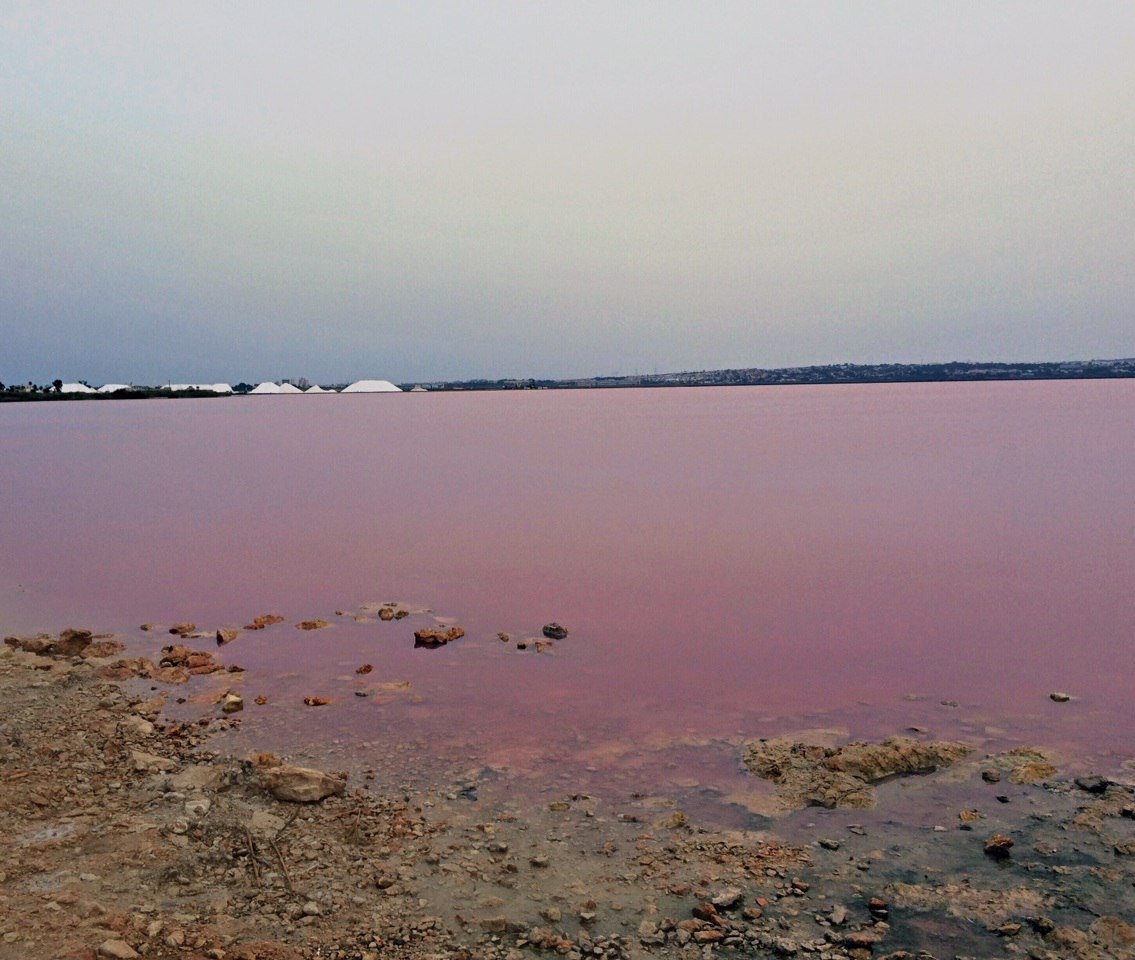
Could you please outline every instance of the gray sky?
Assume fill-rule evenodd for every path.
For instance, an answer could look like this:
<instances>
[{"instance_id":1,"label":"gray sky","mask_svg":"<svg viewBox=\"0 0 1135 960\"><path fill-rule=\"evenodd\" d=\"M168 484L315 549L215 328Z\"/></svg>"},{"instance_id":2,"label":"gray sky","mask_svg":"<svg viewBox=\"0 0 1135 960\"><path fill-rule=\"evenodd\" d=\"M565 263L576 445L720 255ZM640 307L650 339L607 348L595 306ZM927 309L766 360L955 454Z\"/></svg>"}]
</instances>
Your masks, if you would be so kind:
<instances>
[{"instance_id":1,"label":"gray sky","mask_svg":"<svg viewBox=\"0 0 1135 960\"><path fill-rule=\"evenodd\" d=\"M582 374L837 362L1092 358L1135 355L1135 2L688 2L250 3L0 1L0 379L120 381L421 379Z\"/></svg>"}]
</instances>

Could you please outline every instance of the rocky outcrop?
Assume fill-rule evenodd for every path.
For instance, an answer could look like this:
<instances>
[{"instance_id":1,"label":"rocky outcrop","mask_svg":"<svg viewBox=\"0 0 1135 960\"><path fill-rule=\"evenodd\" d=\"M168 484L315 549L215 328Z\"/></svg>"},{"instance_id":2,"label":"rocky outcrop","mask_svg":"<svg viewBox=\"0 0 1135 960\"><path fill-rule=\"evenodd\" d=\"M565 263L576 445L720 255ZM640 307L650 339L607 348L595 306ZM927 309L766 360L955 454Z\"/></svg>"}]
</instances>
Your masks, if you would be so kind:
<instances>
[{"instance_id":1,"label":"rocky outcrop","mask_svg":"<svg viewBox=\"0 0 1135 960\"><path fill-rule=\"evenodd\" d=\"M331 775L315 769L288 765L281 765L264 769L263 776L267 789L278 800L297 803L311 803L318 802L328 797L341 795L345 792L346 778Z\"/></svg>"},{"instance_id":2,"label":"rocky outcrop","mask_svg":"<svg viewBox=\"0 0 1135 960\"><path fill-rule=\"evenodd\" d=\"M48 634L40 634L34 637L24 637L10 636L5 638L4 643L10 647L40 656L72 658L77 656L86 659L101 659L117 655L125 649L125 645L120 641L103 635L102 639L94 640L91 631L70 628L63 631L57 639Z\"/></svg>"},{"instance_id":3,"label":"rocky outcrop","mask_svg":"<svg viewBox=\"0 0 1135 960\"><path fill-rule=\"evenodd\" d=\"M856 742L836 748L804 743L787 738L759 741L748 745L742 760L751 772L776 784L781 798L792 807L808 806L866 808L874 805L875 799L871 785L892 777L928 773L953 763L967 755L971 748L961 743L945 741L921 741L907 737L893 737L877 743Z\"/></svg>"},{"instance_id":4,"label":"rocky outcrop","mask_svg":"<svg viewBox=\"0 0 1135 960\"><path fill-rule=\"evenodd\" d=\"M558 623L554 622L545 625L542 629L543 635L548 638L554 640L561 640L567 637L568 633L567 629Z\"/></svg>"},{"instance_id":5,"label":"rocky outcrop","mask_svg":"<svg viewBox=\"0 0 1135 960\"><path fill-rule=\"evenodd\" d=\"M24 637L10 636L5 638L4 643L9 646L30 653L43 656L56 656L65 657L99 655L108 655L102 653L103 647L93 651L88 650L92 644L92 631L83 629L69 628L62 631L57 639L48 634L40 634L34 637Z\"/></svg>"},{"instance_id":6,"label":"rocky outcrop","mask_svg":"<svg viewBox=\"0 0 1135 960\"><path fill-rule=\"evenodd\" d=\"M845 773L871 783L879 782L890 777L929 773L958 761L972 750L966 744L948 741L921 741L908 737L893 737L878 743L857 742L843 746L824 761L824 766L831 771Z\"/></svg>"}]
</instances>

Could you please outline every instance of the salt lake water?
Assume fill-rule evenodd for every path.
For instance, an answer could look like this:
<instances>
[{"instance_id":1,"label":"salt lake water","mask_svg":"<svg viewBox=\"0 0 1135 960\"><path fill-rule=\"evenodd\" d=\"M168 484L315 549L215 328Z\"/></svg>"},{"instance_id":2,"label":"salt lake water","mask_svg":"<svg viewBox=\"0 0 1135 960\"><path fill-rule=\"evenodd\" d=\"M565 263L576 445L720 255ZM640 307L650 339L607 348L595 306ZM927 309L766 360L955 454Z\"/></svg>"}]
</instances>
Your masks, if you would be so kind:
<instances>
[{"instance_id":1,"label":"salt lake water","mask_svg":"<svg viewBox=\"0 0 1135 960\"><path fill-rule=\"evenodd\" d=\"M280 613L289 622L240 637L219 654L247 669L238 679L246 699L264 692L269 704L245 707L240 736L245 744L298 749L326 739L343 752L398 740L454 761L538 773L546 763L574 761L600 778L618 769L681 778L684 750L811 726L835 726L853 737L893 733L915 723L939 735L1049 744L1098 766L1131 753L1135 713L1135 380L325 396L0 405L0 629L9 634L76 626L124 633L138 651L169 640L137 632L141 622L239 626L261 613ZM462 625L467 636L439 650L414 649L412 633L436 617ZM543 654L514 645L555 619L571 632ZM384 600L428 611L395 623L353 619ZM293 624L309 617L331 621L327 629L304 633ZM302 707L304 695L326 696L327 707ZM1074 696L1066 705L1047 698L1057 689ZM666 761L642 760L655 745Z\"/></svg>"}]
</instances>

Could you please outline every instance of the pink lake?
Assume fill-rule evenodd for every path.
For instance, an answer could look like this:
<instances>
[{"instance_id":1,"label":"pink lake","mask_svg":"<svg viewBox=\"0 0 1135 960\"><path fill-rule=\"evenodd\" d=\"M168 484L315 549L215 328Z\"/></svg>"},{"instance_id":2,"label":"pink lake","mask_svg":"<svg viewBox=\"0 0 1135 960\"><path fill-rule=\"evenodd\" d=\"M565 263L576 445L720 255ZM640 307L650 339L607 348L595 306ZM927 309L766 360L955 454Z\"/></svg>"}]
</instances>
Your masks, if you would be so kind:
<instances>
[{"instance_id":1,"label":"pink lake","mask_svg":"<svg viewBox=\"0 0 1135 960\"><path fill-rule=\"evenodd\" d=\"M668 743L666 769L679 776L683 745L767 735L805 725L842 727L850 735L879 735L919 723L938 733L1052 743L1088 758L1131 756L1135 713L1135 380L374 395L0 405L0 629L9 634L74 625L125 633L137 650L169 641L137 630L144 621L237 627L260 613L280 613L290 622L239 638L220 655L245 667L242 692L269 694L269 706L244 711L240 742L311 749L322 740L342 751L397 739L457 760L533 769L571 756L593 771L634 764L636 744ZM465 627L467 637L436 651L413 649L412 629L433 621L424 614L399 623L353 622L360 605L387 599L422 606ZM520 651L495 636L534 636L552 619L571 630L550 652ZM409 681L412 694L353 696L363 662L375 665L367 682ZM334 622L325 631L299 632L293 622L318 616ZM309 692L334 701L317 712L297 704ZM1057 689L1076 697L1066 705L1047 699Z\"/></svg>"}]
</instances>

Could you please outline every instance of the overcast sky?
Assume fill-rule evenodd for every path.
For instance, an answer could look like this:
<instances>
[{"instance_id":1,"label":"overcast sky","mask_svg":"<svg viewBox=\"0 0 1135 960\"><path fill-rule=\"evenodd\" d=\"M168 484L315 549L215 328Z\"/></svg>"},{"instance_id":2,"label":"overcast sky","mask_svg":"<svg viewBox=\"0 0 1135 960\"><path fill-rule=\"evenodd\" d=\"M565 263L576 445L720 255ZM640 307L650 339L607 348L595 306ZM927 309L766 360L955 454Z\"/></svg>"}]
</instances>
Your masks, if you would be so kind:
<instances>
[{"instance_id":1,"label":"overcast sky","mask_svg":"<svg viewBox=\"0 0 1135 960\"><path fill-rule=\"evenodd\" d=\"M579 375L838 362L1093 358L1135 355L1135 2L1111 2L652 2L286 3L0 1L0 380L247 381L305 376L318 381Z\"/></svg>"}]
</instances>

